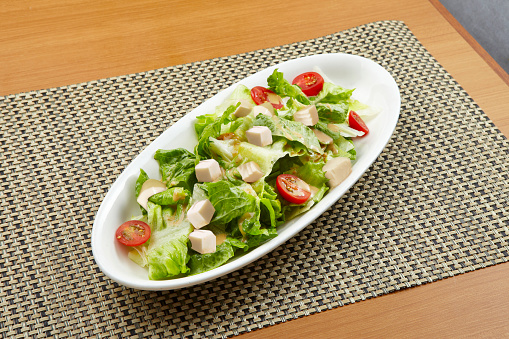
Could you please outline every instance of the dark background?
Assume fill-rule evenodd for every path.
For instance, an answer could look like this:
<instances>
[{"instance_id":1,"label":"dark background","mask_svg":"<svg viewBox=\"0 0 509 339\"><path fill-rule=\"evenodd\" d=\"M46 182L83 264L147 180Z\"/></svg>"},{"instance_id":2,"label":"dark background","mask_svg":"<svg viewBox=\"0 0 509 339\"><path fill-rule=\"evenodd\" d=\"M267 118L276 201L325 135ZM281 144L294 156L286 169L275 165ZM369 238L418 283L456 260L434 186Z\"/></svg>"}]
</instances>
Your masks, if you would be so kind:
<instances>
[{"instance_id":1,"label":"dark background","mask_svg":"<svg viewBox=\"0 0 509 339\"><path fill-rule=\"evenodd\" d=\"M508 74L509 72L509 0L439 0L447 9L460 23L495 60Z\"/></svg>"}]
</instances>

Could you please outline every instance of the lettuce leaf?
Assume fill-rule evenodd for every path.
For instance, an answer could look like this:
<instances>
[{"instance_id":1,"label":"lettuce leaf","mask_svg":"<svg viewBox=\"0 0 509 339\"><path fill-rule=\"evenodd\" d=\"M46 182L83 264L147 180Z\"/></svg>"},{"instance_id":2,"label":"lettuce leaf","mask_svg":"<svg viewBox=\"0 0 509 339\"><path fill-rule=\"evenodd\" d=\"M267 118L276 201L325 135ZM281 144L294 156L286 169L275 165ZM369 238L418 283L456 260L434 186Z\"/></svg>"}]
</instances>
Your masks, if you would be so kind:
<instances>
[{"instance_id":1,"label":"lettuce leaf","mask_svg":"<svg viewBox=\"0 0 509 339\"><path fill-rule=\"evenodd\" d=\"M214 253L204 254L200 254L198 253L191 255L188 265L190 269L189 275L199 274L213 269L222 265L235 255L235 250L241 248L247 249L248 245L240 241L240 240L229 237L220 245L216 246L216 250Z\"/></svg>"},{"instance_id":2,"label":"lettuce leaf","mask_svg":"<svg viewBox=\"0 0 509 339\"><path fill-rule=\"evenodd\" d=\"M156 280L164 279L188 272L187 263L189 259L188 248L188 235L192 232L193 227L185 218L186 209L183 204L178 204L176 208L167 206L163 207L148 201L148 222L151 227L152 231L151 237L147 245L143 245L132 249L129 257L136 262L141 262L148 267L149 273L149 279Z\"/></svg>"},{"instance_id":3,"label":"lettuce leaf","mask_svg":"<svg viewBox=\"0 0 509 339\"><path fill-rule=\"evenodd\" d=\"M277 194L273 188L267 183L264 183L264 190L261 196L260 201L260 223L264 226L270 228L275 228L280 225L285 221L280 201L277 198Z\"/></svg>"},{"instance_id":4,"label":"lettuce leaf","mask_svg":"<svg viewBox=\"0 0 509 339\"><path fill-rule=\"evenodd\" d=\"M181 187L173 187L169 189L151 196L149 199L150 202L160 205L174 205L178 203L187 203L189 200L191 195L189 191Z\"/></svg>"},{"instance_id":5,"label":"lettuce leaf","mask_svg":"<svg viewBox=\"0 0 509 339\"><path fill-rule=\"evenodd\" d=\"M301 205L293 204L288 204L283 207L283 211L287 220L292 219L301 214L306 212L310 209L323 198L328 189L328 185L323 185L306 203Z\"/></svg>"},{"instance_id":6,"label":"lettuce leaf","mask_svg":"<svg viewBox=\"0 0 509 339\"><path fill-rule=\"evenodd\" d=\"M246 213L255 212L257 208L256 205L256 197L246 192L248 190L241 186L237 186L228 181L222 180L222 181L199 184L199 187L204 190L216 211L210 224L226 224L235 219L238 219Z\"/></svg>"},{"instance_id":7,"label":"lettuce leaf","mask_svg":"<svg viewBox=\"0 0 509 339\"><path fill-rule=\"evenodd\" d=\"M319 141L311 129L299 122L296 122L285 119L281 119L276 116L268 117L262 114L256 116L254 123L255 126L267 126L271 131L273 136L285 138L287 140L293 143L297 143L302 145L312 152L323 153Z\"/></svg>"},{"instance_id":8,"label":"lettuce leaf","mask_svg":"<svg viewBox=\"0 0 509 339\"><path fill-rule=\"evenodd\" d=\"M142 169L140 169L140 173L138 178L135 184L135 195L137 199L138 197L144 182L148 180L149 178L145 171Z\"/></svg>"},{"instance_id":9,"label":"lettuce leaf","mask_svg":"<svg viewBox=\"0 0 509 339\"><path fill-rule=\"evenodd\" d=\"M202 130L200 126L201 133L198 134L198 143L195 147L195 151L196 157L198 161L202 158L212 158L213 154L210 149L210 137L217 139L222 133L222 126L228 124L233 121L231 116L234 111L239 104L230 106L218 117L212 121L206 120L207 124Z\"/></svg>"},{"instance_id":10,"label":"lettuce leaf","mask_svg":"<svg viewBox=\"0 0 509 339\"><path fill-rule=\"evenodd\" d=\"M345 122L347 115L349 111L348 109L349 107L347 103L340 103L334 104L326 103L328 104L317 103L316 106L320 121L323 121L329 123L341 123Z\"/></svg>"},{"instance_id":11,"label":"lettuce leaf","mask_svg":"<svg viewBox=\"0 0 509 339\"><path fill-rule=\"evenodd\" d=\"M254 161L259 165L261 170L264 174L266 176L271 173L273 167L277 160L283 157L289 153L284 150L286 144L284 140L279 140L274 142L270 146L261 147L245 142L240 143L238 151L244 162Z\"/></svg>"},{"instance_id":12,"label":"lettuce leaf","mask_svg":"<svg viewBox=\"0 0 509 339\"><path fill-rule=\"evenodd\" d=\"M317 187L321 187L326 184L328 180L325 176L325 172L322 169L325 163L324 161L314 162L309 161L302 166L298 167L295 174L297 176L303 180L310 185Z\"/></svg>"},{"instance_id":13,"label":"lettuce leaf","mask_svg":"<svg viewBox=\"0 0 509 339\"><path fill-rule=\"evenodd\" d=\"M270 90L282 97L290 97L295 99L299 102L305 105L309 105L310 101L308 97L304 94L299 86L290 84L286 79L284 79L283 73L275 69L272 74L268 77L267 82Z\"/></svg>"},{"instance_id":14,"label":"lettuce leaf","mask_svg":"<svg viewBox=\"0 0 509 339\"><path fill-rule=\"evenodd\" d=\"M182 148L170 150L159 150L155 152L154 158L159 164L162 177L162 181L166 183L167 187L172 187L176 186L183 187L188 190L192 190L194 184L197 181L195 173L195 156L190 152Z\"/></svg>"},{"instance_id":15,"label":"lettuce leaf","mask_svg":"<svg viewBox=\"0 0 509 339\"><path fill-rule=\"evenodd\" d=\"M346 102L350 98L352 94L355 89L345 89L342 87L329 82L325 82L322 91L314 98L313 103L320 103L327 104L325 103L333 104L337 104L342 102Z\"/></svg>"}]
</instances>

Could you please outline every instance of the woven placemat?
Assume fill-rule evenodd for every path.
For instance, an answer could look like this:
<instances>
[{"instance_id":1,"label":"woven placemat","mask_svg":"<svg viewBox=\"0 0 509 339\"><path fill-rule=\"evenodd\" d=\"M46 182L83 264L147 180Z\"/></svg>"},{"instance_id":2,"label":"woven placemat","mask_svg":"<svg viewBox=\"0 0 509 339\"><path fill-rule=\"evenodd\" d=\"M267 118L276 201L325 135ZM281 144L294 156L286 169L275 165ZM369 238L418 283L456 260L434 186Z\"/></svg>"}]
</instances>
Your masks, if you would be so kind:
<instances>
[{"instance_id":1,"label":"woven placemat","mask_svg":"<svg viewBox=\"0 0 509 339\"><path fill-rule=\"evenodd\" d=\"M0 299L1 306L0 335L12 338L29 337L139 336L226 337L336 307L507 261L509 257L509 178L508 173L509 143L467 94L425 49L402 22L384 21L365 25L320 38L248 53L69 86L0 97L1 220ZM276 250L249 266L208 283L176 291L154 292L128 289L106 278L95 264L91 251L90 238L94 216L108 189L121 172L143 148L182 116L211 96L235 82L268 66L301 56L334 52L345 52L369 58L379 63L393 75L400 87L402 99L401 117L392 140L372 167L346 195L311 225Z\"/></svg>"}]
</instances>

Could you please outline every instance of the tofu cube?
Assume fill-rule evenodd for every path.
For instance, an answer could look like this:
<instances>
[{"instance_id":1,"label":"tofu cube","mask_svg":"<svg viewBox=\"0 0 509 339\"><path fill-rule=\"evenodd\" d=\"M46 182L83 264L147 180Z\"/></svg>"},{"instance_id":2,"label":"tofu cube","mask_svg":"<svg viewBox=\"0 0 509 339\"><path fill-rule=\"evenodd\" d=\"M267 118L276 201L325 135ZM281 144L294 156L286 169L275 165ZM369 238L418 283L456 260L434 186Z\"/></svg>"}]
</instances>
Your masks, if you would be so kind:
<instances>
[{"instance_id":1,"label":"tofu cube","mask_svg":"<svg viewBox=\"0 0 509 339\"><path fill-rule=\"evenodd\" d=\"M195 230L189 234L189 238L191 242L191 248L196 251L202 254L209 253L214 253L216 249L216 237L212 231L208 230Z\"/></svg>"},{"instance_id":2,"label":"tofu cube","mask_svg":"<svg viewBox=\"0 0 509 339\"><path fill-rule=\"evenodd\" d=\"M268 102L266 102L264 103L254 107L253 110L253 111L255 118L258 114L262 114L267 116L270 117L274 115L274 110L273 105Z\"/></svg>"},{"instance_id":3,"label":"tofu cube","mask_svg":"<svg viewBox=\"0 0 509 339\"><path fill-rule=\"evenodd\" d=\"M323 171L325 172L325 177L330 180L328 183L331 188L336 187L348 177L352 171L351 160L345 157L337 157L328 161L323 167Z\"/></svg>"},{"instance_id":4,"label":"tofu cube","mask_svg":"<svg viewBox=\"0 0 509 339\"><path fill-rule=\"evenodd\" d=\"M329 136L321 131L316 129L312 129L312 130L319 141L320 143L325 144L329 144L333 142L333 139Z\"/></svg>"},{"instance_id":5,"label":"tofu cube","mask_svg":"<svg viewBox=\"0 0 509 339\"><path fill-rule=\"evenodd\" d=\"M137 202L146 210L148 210L148 200L151 196L164 191L168 188L165 187L149 187L143 190L141 190L137 199Z\"/></svg>"},{"instance_id":6,"label":"tofu cube","mask_svg":"<svg viewBox=\"0 0 509 339\"><path fill-rule=\"evenodd\" d=\"M318 122L319 118L316 107L315 105L310 105L294 113L294 120L302 123L307 126L312 126L316 124Z\"/></svg>"},{"instance_id":7,"label":"tofu cube","mask_svg":"<svg viewBox=\"0 0 509 339\"><path fill-rule=\"evenodd\" d=\"M244 117L251 113L252 109L252 104L250 104L247 100L241 99L236 103L240 102L240 105L233 114L237 117Z\"/></svg>"},{"instance_id":8,"label":"tofu cube","mask_svg":"<svg viewBox=\"0 0 509 339\"><path fill-rule=\"evenodd\" d=\"M212 182L218 179L222 175L221 169L219 164L216 160L212 159L203 160L198 163L195 167L195 172L198 182Z\"/></svg>"},{"instance_id":9,"label":"tofu cube","mask_svg":"<svg viewBox=\"0 0 509 339\"><path fill-rule=\"evenodd\" d=\"M239 166L237 169L241 175L243 180L246 182L251 183L256 181L262 178L264 175L259 166L256 162L252 161Z\"/></svg>"},{"instance_id":10,"label":"tofu cube","mask_svg":"<svg viewBox=\"0 0 509 339\"><path fill-rule=\"evenodd\" d=\"M255 126L250 129L246 131L246 136L248 140L248 142L254 145L262 147L272 144L272 135L271 131L268 127L264 126Z\"/></svg>"},{"instance_id":11,"label":"tofu cube","mask_svg":"<svg viewBox=\"0 0 509 339\"><path fill-rule=\"evenodd\" d=\"M187 213L187 217L191 224L197 229L198 229L209 224L215 212L215 209L212 204L208 199L206 199L193 204Z\"/></svg>"}]
</instances>

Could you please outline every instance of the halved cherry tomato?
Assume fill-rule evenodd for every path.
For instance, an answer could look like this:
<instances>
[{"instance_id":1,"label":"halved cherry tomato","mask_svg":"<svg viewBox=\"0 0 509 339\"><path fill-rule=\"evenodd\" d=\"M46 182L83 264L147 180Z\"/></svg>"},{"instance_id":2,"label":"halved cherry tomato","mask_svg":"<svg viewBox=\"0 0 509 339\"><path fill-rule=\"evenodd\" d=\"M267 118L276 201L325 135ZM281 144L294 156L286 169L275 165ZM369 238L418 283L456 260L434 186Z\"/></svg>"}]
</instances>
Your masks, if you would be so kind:
<instances>
[{"instance_id":1,"label":"halved cherry tomato","mask_svg":"<svg viewBox=\"0 0 509 339\"><path fill-rule=\"evenodd\" d=\"M366 124L365 123L357 113L353 111L351 111L350 110L348 119L350 127L356 130L361 131L365 133L363 136L367 134L368 134L369 130Z\"/></svg>"},{"instance_id":2,"label":"halved cherry tomato","mask_svg":"<svg viewBox=\"0 0 509 339\"><path fill-rule=\"evenodd\" d=\"M251 89L250 93L252 98L254 102L258 105L268 102L276 109L280 109L283 107L283 103L281 97L269 89L265 88L261 86L256 86Z\"/></svg>"},{"instance_id":3,"label":"halved cherry tomato","mask_svg":"<svg viewBox=\"0 0 509 339\"><path fill-rule=\"evenodd\" d=\"M302 204L306 202L309 198L311 194L309 185L306 182L294 175L288 174L282 174L277 177L276 182L277 189L278 191L284 199L291 203L298 204Z\"/></svg>"},{"instance_id":4,"label":"halved cherry tomato","mask_svg":"<svg viewBox=\"0 0 509 339\"><path fill-rule=\"evenodd\" d=\"M294 85L298 85L302 90L305 95L310 96L316 96L323 89L324 81L323 77L319 74L315 72L307 72L297 76L292 83Z\"/></svg>"},{"instance_id":5,"label":"halved cherry tomato","mask_svg":"<svg viewBox=\"0 0 509 339\"><path fill-rule=\"evenodd\" d=\"M142 244L146 242L150 238L151 232L150 226L146 223L142 221L136 220L132 220L126 222L119 226L115 234L115 238L121 243L128 246L137 246Z\"/></svg>"}]
</instances>

